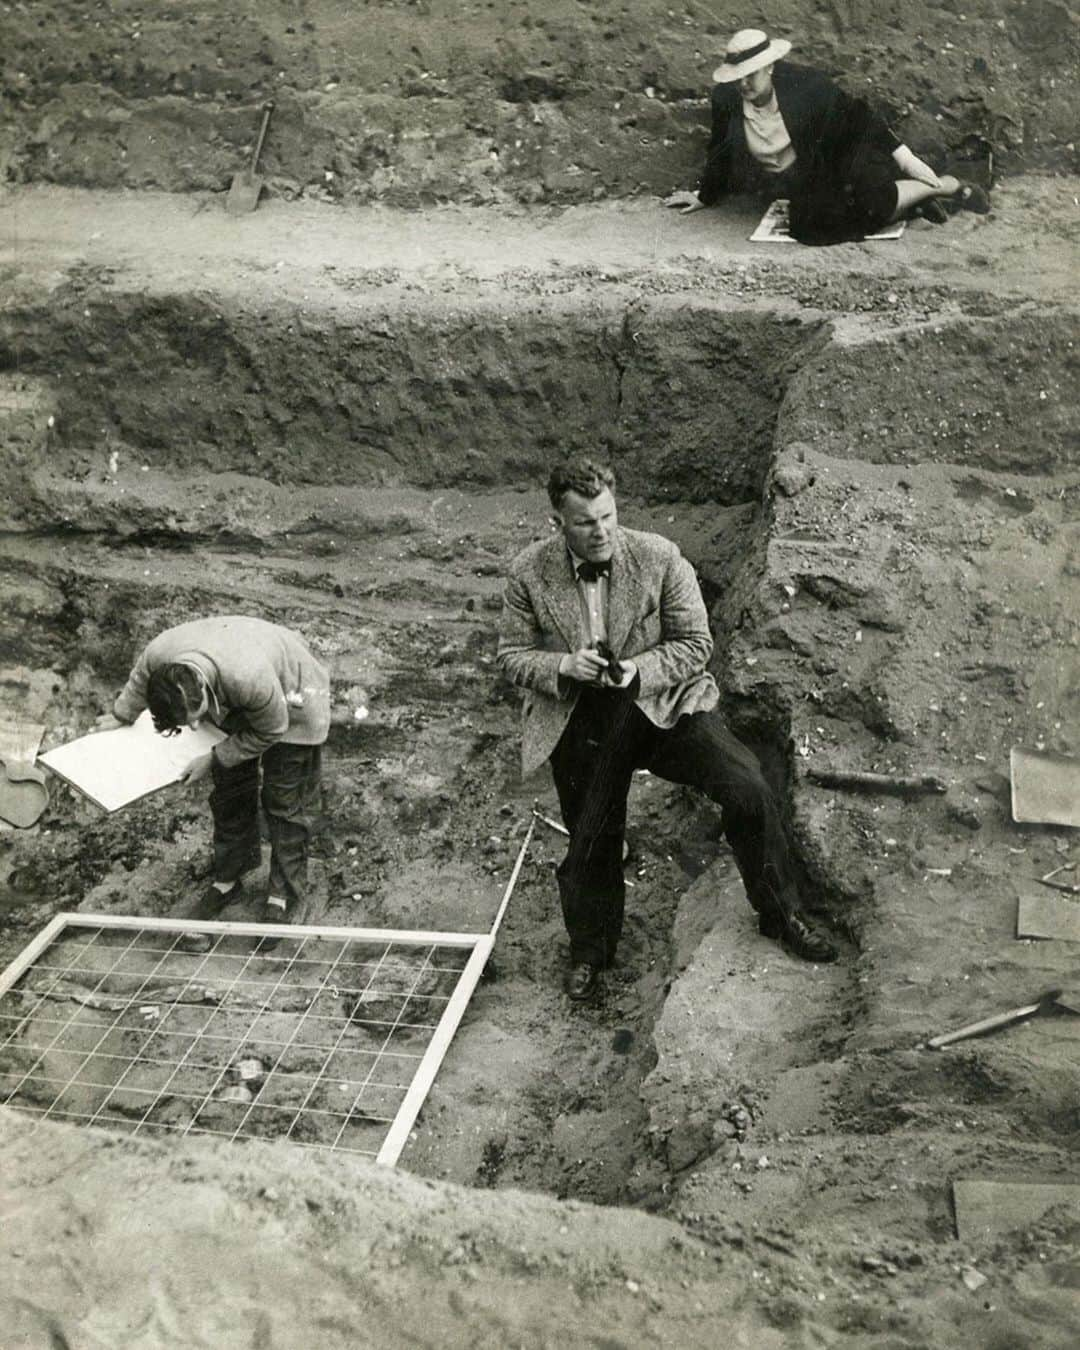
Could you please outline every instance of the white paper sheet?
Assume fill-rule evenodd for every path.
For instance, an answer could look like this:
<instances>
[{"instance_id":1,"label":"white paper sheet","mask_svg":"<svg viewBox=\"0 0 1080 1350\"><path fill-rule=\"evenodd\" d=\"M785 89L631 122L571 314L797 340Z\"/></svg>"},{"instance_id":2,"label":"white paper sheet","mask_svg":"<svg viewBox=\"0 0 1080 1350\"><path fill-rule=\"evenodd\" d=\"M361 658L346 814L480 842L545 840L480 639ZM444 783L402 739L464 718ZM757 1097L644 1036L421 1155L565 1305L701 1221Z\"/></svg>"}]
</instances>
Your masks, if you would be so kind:
<instances>
[{"instance_id":1,"label":"white paper sheet","mask_svg":"<svg viewBox=\"0 0 1080 1350\"><path fill-rule=\"evenodd\" d=\"M224 733L207 723L194 730L185 727L176 737L155 733L150 713L145 710L131 726L90 734L40 755L38 761L108 812L117 810L147 795L177 782L191 761L207 753L224 737Z\"/></svg>"},{"instance_id":2,"label":"white paper sheet","mask_svg":"<svg viewBox=\"0 0 1080 1350\"><path fill-rule=\"evenodd\" d=\"M768 207L761 221L749 238L753 242L793 243L798 242L790 235L788 224L789 203L787 199L776 199ZM898 240L904 233L906 221L898 221L865 238L877 240Z\"/></svg>"}]
</instances>

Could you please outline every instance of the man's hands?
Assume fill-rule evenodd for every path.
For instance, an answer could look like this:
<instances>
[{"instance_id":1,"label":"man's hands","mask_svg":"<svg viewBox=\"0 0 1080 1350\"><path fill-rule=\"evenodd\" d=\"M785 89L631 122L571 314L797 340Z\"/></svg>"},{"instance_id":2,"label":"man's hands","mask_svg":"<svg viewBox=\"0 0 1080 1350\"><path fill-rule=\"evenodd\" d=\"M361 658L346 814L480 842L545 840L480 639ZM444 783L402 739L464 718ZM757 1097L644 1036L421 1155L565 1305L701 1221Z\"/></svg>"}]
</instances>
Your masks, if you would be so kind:
<instances>
[{"instance_id":1,"label":"man's hands","mask_svg":"<svg viewBox=\"0 0 1080 1350\"><path fill-rule=\"evenodd\" d=\"M621 680L616 682L609 673L609 661L594 648L587 648L565 655L560 662L559 675L596 687L625 690L631 686L637 673L636 663L629 661L619 661Z\"/></svg>"},{"instance_id":2,"label":"man's hands","mask_svg":"<svg viewBox=\"0 0 1080 1350\"><path fill-rule=\"evenodd\" d=\"M684 190L678 190L673 193L663 200L663 206L670 208L679 208L681 214L687 214L698 210L705 209L705 205L700 199L696 192Z\"/></svg>"},{"instance_id":3,"label":"man's hands","mask_svg":"<svg viewBox=\"0 0 1080 1350\"><path fill-rule=\"evenodd\" d=\"M607 670L607 661L595 648L585 648L573 653L566 653L560 662L559 669L560 675L578 682L588 684L600 684Z\"/></svg>"},{"instance_id":4,"label":"man's hands","mask_svg":"<svg viewBox=\"0 0 1080 1350\"><path fill-rule=\"evenodd\" d=\"M608 677L602 682L608 687L615 687L625 690L630 689L633 685L638 673L636 664L632 661L619 661L619 666L621 674L621 679L617 684Z\"/></svg>"},{"instance_id":5,"label":"man's hands","mask_svg":"<svg viewBox=\"0 0 1080 1350\"><path fill-rule=\"evenodd\" d=\"M186 785L191 786L199 782L209 775L211 771L213 758L213 752L211 751L194 759L182 773L179 781Z\"/></svg>"},{"instance_id":6,"label":"man's hands","mask_svg":"<svg viewBox=\"0 0 1080 1350\"><path fill-rule=\"evenodd\" d=\"M893 158L897 166L906 177L936 189L941 187L942 183L937 174L905 145L901 145L893 153Z\"/></svg>"}]
</instances>

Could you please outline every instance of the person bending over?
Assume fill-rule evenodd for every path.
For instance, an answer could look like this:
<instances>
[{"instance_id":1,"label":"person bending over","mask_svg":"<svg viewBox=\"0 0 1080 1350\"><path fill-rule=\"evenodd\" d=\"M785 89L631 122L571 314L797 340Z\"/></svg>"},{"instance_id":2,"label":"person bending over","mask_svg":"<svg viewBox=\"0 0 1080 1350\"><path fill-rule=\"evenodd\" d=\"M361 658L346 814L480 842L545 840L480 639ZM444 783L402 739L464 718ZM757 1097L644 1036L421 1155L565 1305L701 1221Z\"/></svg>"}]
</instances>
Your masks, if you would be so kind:
<instances>
[{"instance_id":1,"label":"person bending over","mask_svg":"<svg viewBox=\"0 0 1080 1350\"><path fill-rule=\"evenodd\" d=\"M827 934L800 913L788 844L776 802L753 753L729 731L717 710L719 691L706 666L713 648L705 606L693 568L666 537L618 526L614 472L606 465L582 457L553 470L547 488L560 533L527 548L510 563L500 622L497 663L509 681L523 689L522 769L526 775L549 760L570 842L557 874L563 915L570 942L570 967L565 986L569 998L582 1002L598 990L601 970L612 962L622 929L624 909L623 842L632 772L641 767L666 780L697 788L723 808L723 826L762 930L810 961L831 961L838 955Z\"/></svg>"},{"instance_id":2,"label":"person bending over","mask_svg":"<svg viewBox=\"0 0 1080 1350\"><path fill-rule=\"evenodd\" d=\"M938 225L948 220L948 206L986 213L990 201L982 188L949 175L939 176L900 141L865 101L847 95L821 71L780 60L792 49L787 39L769 39L761 29L743 29L731 38L720 66L713 72L712 133L704 172L696 192L676 191L663 204L690 212L716 204L728 193L767 190L772 197L789 199L789 228L794 238L807 244L828 244L865 237L898 220L918 214Z\"/></svg>"},{"instance_id":3,"label":"person bending over","mask_svg":"<svg viewBox=\"0 0 1080 1350\"><path fill-rule=\"evenodd\" d=\"M261 799L271 842L270 884L260 918L263 922L303 922L305 917L309 842L319 803L321 752L330 724L329 674L296 632L252 616L221 616L194 620L162 632L144 648L114 706L113 718L129 724L147 707L157 731L166 735L206 720L228 734L211 752L193 761L182 777L188 785L212 777L213 880L192 911L192 918L209 919L241 896L241 876L260 861L258 817L260 766L262 770Z\"/></svg>"}]
</instances>

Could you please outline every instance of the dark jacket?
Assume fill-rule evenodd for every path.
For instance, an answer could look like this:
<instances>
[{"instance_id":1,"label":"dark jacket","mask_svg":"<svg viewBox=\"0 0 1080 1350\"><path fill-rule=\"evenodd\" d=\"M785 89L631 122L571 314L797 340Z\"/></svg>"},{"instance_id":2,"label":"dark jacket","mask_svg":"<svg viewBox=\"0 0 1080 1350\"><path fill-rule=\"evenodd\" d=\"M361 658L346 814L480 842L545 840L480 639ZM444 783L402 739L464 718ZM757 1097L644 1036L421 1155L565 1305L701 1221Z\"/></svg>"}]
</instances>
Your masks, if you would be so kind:
<instances>
[{"instance_id":1,"label":"dark jacket","mask_svg":"<svg viewBox=\"0 0 1080 1350\"><path fill-rule=\"evenodd\" d=\"M869 159L883 165L901 142L864 100L848 95L820 70L778 61L772 74L777 100L796 155L795 179L822 196L841 190L855 168L857 172ZM712 92L712 135L699 192L703 204L713 205L728 192L744 190L756 180L755 165L747 147L738 82L715 85Z\"/></svg>"}]
</instances>

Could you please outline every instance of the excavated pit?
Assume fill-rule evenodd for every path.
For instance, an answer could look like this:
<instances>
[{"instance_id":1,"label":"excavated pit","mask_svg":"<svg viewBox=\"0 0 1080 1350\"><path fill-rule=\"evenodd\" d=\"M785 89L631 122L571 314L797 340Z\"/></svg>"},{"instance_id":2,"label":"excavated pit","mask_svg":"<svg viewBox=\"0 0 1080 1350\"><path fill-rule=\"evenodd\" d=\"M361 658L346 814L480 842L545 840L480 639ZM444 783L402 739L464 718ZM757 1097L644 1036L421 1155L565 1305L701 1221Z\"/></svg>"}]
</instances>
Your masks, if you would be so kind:
<instances>
[{"instance_id":1,"label":"excavated pit","mask_svg":"<svg viewBox=\"0 0 1080 1350\"><path fill-rule=\"evenodd\" d=\"M695 560L712 603L752 585L778 409L789 379L823 340L820 319L717 312L650 314L642 307L576 314L571 303L526 317L482 311L345 325L227 314L209 301L75 294L64 287L47 310L8 316L9 453L22 477L0 563L7 595L5 683L9 696L48 721L50 743L82 728L123 679L132 653L160 628L201 612L251 611L299 626L334 668L334 717L315 865L318 922L478 930L488 927L534 798L558 816L549 779L522 785L517 768L517 701L493 671L494 633L504 558L551 527L538 484L555 449L573 443L613 457L619 469L625 523L665 529ZM513 1184L612 1202L661 1193L669 1168L650 1140L640 1084L656 1063L651 1031L673 975L671 930L680 895L708 866L729 867L713 811L646 777L634 787L631 913L624 949L602 1012L566 1017L558 993L564 943L552 875L561 842L541 829L518 887L492 964L403 1163L413 1169L482 1185ZM206 862L206 803L170 792L108 819L55 783L52 804L35 838L5 836L6 957L54 911L76 907L136 914L179 913ZM747 718L748 730L770 746L782 788L784 729L768 713ZM17 424L38 428L51 415L54 428L20 443Z\"/></svg>"},{"instance_id":2,"label":"excavated pit","mask_svg":"<svg viewBox=\"0 0 1080 1350\"><path fill-rule=\"evenodd\" d=\"M890 647L921 599L891 546L868 546L854 522L901 527L912 480L953 486L968 551L988 502L1005 501L1013 529L1044 540L1051 500L1065 521L1076 518L1076 429L1063 392L1076 375L1069 319L1053 313L1009 317L987 302L977 317L946 323L904 312L875 340L837 340L834 319L786 300L745 306L675 296L602 301L566 295L508 308L492 303L325 315L276 305L259 314L211 297L128 295L101 276L73 276L43 305L7 309L0 330L10 494L0 547L4 700L63 742L109 704L139 646L164 627L205 612L254 612L300 628L332 666L334 713L313 874L318 923L476 930L489 926L533 801L557 815L551 782L517 777L517 698L497 681L492 658L504 560L552 527L539 485L554 452L570 444L611 457L619 472L623 522L670 535L698 567L715 622L718 672L731 722L759 748L780 793L789 801L810 737L914 759L922 733L889 687ZM780 1137L821 1127L867 1064L844 1059L867 1003L856 963L811 981L750 933L745 902L713 810L689 794L645 777L632 789L629 929L601 1009L570 1012L558 991L565 952L553 877L560 841L538 834L482 985L402 1160L407 1169L472 1185L518 1187L603 1202L670 1206L680 1185L708 1188L742 1145L776 1097ZM5 960L59 909L180 915L207 863L208 814L202 797L169 791L108 819L54 782L50 809L35 832L1 835ZM828 816L833 804L801 786L795 836L815 901L857 940L873 922L876 866L863 852L867 820ZM684 1036L695 1008L714 1003L726 978L746 1021L726 1029L727 1069ZM1063 1136L1057 1099L1030 1114L1035 1136L1053 1145ZM948 370L950 410L906 396ZM832 650L839 637L876 659L854 674ZM772 995L755 1005L750 982L773 953ZM797 517L813 485L832 502L812 520ZM730 951L708 962L724 923L737 929ZM1021 451L1016 438L1041 414L1036 446Z\"/></svg>"}]
</instances>

